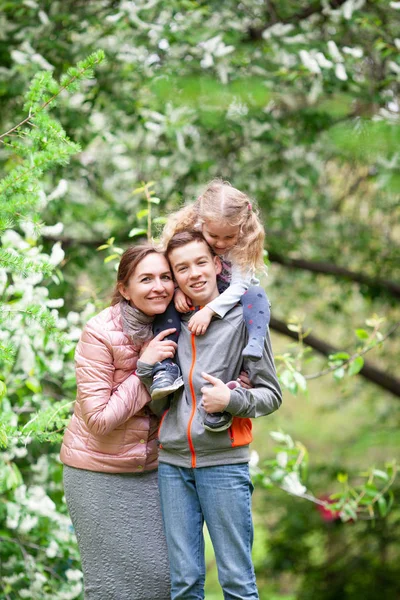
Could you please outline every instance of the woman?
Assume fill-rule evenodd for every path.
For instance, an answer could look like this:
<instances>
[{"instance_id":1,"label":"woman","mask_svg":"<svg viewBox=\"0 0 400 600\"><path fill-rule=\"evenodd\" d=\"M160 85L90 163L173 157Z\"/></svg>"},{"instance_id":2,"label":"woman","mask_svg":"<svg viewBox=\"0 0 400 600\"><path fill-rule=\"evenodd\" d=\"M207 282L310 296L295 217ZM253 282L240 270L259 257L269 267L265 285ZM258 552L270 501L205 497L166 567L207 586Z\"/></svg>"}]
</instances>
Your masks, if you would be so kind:
<instances>
[{"instance_id":1,"label":"woman","mask_svg":"<svg viewBox=\"0 0 400 600\"><path fill-rule=\"evenodd\" d=\"M77 398L72 419L65 433L60 455L64 466L65 497L76 533L82 561L86 600L166 600L170 597L167 553L162 525L157 484L157 437L158 419L146 408L150 398L146 390L134 373L141 348L152 336L152 323L154 316L165 311L175 291L169 264L161 252L148 244L129 248L121 257L116 287L111 305L87 323L76 349ZM176 344L163 338L175 330L171 329L158 335L158 360L174 357Z\"/></svg>"}]
</instances>

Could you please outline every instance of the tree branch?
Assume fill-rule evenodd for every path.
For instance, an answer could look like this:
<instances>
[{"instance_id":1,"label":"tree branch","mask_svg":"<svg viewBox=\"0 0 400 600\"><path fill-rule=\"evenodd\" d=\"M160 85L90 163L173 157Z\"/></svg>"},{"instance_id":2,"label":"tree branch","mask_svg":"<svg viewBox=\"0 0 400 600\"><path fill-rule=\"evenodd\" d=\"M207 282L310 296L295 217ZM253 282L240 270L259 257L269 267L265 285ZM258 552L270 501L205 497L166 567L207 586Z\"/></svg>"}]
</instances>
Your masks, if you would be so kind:
<instances>
[{"instance_id":1,"label":"tree branch","mask_svg":"<svg viewBox=\"0 0 400 600\"><path fill-rule=\"evenodd\" d=\"M363 377L395 395L400 398L400 379L392 376L386 373L365 361L363 368L359 372ZM337 353L341 350L334 347L312 334L310 334L303 339L303 343L325 356ZM298 340L298 336L297 332L291 331L284 322L271 316L270 327L272 330L285 335L293 339Z\"/></svg>"},{"instance_id":2,"label":"tree branch","mask_svg":"<svg viewBox=\"0 0 400 600\"><path fill-rule=\"evenodd\" d=\"M313 3L302 10L286 17L279 19L279 22L285 24L296 24L314 14L322 11L323 9L322 2L318 1ZM249 35L252 40L258 40L262 39L262 34L267 28L276 23L276 16L272 10L270 13L271 18L263 27L257 28L249 28ZM338 8L345 3L346 0L332 0L329 2L330 8L334 9Z\"/></svg>"},{"instance_id":3,"label":"tree branch","mask_svg":"<svg viewBox=\"0 0 400 600\"><path fill-rule=\"evenodd\" d=\"M269 259L273 262L278 263L290 268L305 270L317 273L339 277L353 281L362 284L367 285L368 287L381 289L387 291L396 298L400 298L400 284L387 280L375 279L362 273L356 272L350 270L335 264L322 261L312 261L304 259L295 259L289 258L273 251L269 253Z\"/></svg>"}]
</instances>

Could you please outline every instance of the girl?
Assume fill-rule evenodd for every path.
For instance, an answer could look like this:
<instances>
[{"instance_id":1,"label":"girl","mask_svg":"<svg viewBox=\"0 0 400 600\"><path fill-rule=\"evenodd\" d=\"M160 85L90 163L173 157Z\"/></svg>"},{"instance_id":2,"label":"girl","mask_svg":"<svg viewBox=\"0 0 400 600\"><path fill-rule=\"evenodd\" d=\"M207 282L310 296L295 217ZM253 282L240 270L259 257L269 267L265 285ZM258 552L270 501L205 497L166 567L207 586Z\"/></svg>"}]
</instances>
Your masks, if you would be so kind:
<instances>
[{"instance_id":1,"label":"girl","mask_svg":"<svg viewBox=\"0 0 400 600\"><path fill-rule=\"evenodd\" d=\"M223 267L218 282L220 296L201 309L194 313L189 323L189 330L197 336L205 333L213 316L218 315L221 319L239 300L243 306L243 312L249 336L248 342L242 353L244 357L254 360L261 358L270 315L269 302L255 275L257 269L264 270L263 249L265 233L258 216L258 211L247 195L233 187L226 181L215 179L209 183L206 189L193 204L184 207L170 216L163 231L162 240L164 248L175 233L193 229L201 231L206 240L220 258ZM155 367L151 394L153 399L160 398L170 393L182 384L177 364L161 364ZM163 316L155 321L154 331L156 334L168 327L174 327L179 331L180 327L179 320L170 308L163 323ZM176 309L182 313L193 310L184 294L177 289L174 299Z\"/></svg>"}]
</instances>

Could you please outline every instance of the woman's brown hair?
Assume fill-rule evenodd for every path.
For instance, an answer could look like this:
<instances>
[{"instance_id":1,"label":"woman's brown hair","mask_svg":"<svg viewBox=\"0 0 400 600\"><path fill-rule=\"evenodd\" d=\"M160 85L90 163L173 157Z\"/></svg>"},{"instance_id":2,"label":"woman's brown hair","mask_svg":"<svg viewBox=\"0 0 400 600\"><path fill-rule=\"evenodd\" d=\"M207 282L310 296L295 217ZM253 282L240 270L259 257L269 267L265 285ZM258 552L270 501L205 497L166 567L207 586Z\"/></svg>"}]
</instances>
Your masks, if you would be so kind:
<instances>
[{"instance_id":1,"label":"woman's brown hair","mask_svg":"<svg viewBox=\"0 0 400 600\"><path fill-rule=\"evenodd\" d=\"M126 287L128 284L130 279L140 262L150 254L154 253L164 255L164 253L149 243L145 243L130 247L122 254L117 275L117 281L111 301L111 305L118 304L123 297L119 290L120 285Z\"/></svg>"}]
</instances>

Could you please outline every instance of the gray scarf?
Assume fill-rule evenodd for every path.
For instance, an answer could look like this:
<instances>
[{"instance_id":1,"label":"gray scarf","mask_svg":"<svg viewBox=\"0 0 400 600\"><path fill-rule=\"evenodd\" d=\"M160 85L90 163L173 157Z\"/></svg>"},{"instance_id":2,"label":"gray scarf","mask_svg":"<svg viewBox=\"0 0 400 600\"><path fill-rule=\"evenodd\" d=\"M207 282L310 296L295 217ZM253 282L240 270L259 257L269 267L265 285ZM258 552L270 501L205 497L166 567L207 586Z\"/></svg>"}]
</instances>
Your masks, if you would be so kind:
<instances>
[{"instance_id":1,"label":"gray scarf","mask_svg":"<svg viewBox=\"0 0 400 600\"><path fill-rule=\"evenodd\" d=\"M148 340L153 336L152 328L152 324L154 320L154 316L149 316L131 305L127 300L121 299L120 303L123 331L129 335L134 343L137 342L143 343Z\"/></svg>"}]
</instances>

